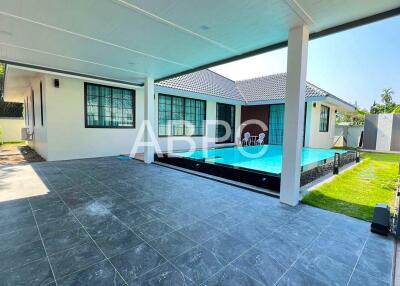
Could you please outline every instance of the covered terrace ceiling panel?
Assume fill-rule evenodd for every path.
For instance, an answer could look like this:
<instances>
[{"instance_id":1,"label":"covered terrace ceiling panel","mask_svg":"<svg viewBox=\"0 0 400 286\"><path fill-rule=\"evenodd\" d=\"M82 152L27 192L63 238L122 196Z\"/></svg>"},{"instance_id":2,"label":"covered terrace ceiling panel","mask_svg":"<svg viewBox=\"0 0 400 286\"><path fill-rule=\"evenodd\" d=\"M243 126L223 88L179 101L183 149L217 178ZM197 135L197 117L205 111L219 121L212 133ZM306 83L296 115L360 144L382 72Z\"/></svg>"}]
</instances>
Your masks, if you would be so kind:
<instances>
[{"instance_id":1,"label":"covered terrace ceiling panel","mask_svg":"<svg viewBox=\"0 0 400 286\"><path fill-rule=\"evenodd\" d=\"M309 24L311 32L316 32L393 9L400 6L400 0L266 0L244 0L240 1L224 0L84 0L79 1L63 0L0 0L0 60L54 69L134 83L142 83L147 75L156 79L183 72L218 61L244 54L260 48L287 41L289 28L304 22Z\"/></svg>"}]
</instances>

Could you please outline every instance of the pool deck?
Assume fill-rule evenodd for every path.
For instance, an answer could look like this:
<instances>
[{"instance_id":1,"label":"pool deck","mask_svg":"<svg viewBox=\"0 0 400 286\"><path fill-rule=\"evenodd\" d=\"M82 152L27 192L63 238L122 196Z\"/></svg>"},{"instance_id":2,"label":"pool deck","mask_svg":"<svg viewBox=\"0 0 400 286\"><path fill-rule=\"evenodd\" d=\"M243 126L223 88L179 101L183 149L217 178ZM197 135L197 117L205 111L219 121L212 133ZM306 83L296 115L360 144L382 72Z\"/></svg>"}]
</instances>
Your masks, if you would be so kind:
<instances>
[{"instance_id":1,"label":"pool deck","mask_svg":"<svg viewBox=\"0 0 400 286\"><path fill-rule=\"evenodd\" d=\"M0 234L2 243L0 247L0 285L7 285L175 285L391 285L394 248L393 239L372 234L369 230L369 223L326 211L303 205L292 208L281 204L277 199L154 164L146 165L136 160L122 161L112 158L37 163L0 168Z\"/></svg>"}]
</instances>

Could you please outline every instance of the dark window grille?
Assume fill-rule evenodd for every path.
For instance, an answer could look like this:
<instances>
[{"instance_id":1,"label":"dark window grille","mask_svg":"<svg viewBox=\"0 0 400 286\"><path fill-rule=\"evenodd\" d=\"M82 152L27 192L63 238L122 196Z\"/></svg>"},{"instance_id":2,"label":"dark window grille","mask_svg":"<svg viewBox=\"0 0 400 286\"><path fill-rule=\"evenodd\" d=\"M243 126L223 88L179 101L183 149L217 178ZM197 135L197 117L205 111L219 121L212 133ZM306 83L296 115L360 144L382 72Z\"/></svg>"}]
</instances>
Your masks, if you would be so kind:
<instances>
[{"instance_id":1,"label":"dark window grille","mask_svg":"<svg viewBox=\"0 0 400 286\"><path fill-rule=\"evenodd\" d=\"M35 109L34 96L34 92L32 89L31 93L31 97L32 109L32 118L33 126L35 126Z\"/></svg>"},{"instance_id":2,"label":"dark window grille","mask_svg":"<svg viewBox=\"0 0 400 286\"><path fill-rule=\"evenodd\" d=\"M133 90L119 88L107 86L88 83L85 83L85 128L135 128L135 91Z\"/></svg>"},{"instance_id":3,"label":"dark window grille","mask_svg":"<svg viewBox=\"0 0 400 286\"><path fill-rule=\"evenodd\" d=\"M202 100L193 99L168 95L160 94L158 104L158 133L160 137L171 136L204 136L205 132L206 102Z\"/></svg>"},{"instance_id":4,"label":"dark window grille","mask_svg":"<svg viewBox=\"0 0 400 286\"><path fill-rule=\"evenodd\" d=\"M320 119L320 126L319 131L322 132L328 132L329 130L329 122L330 108L326 106L322 105L321 104Z\"/></svg>"},{"instance_id":5,"label":"dark window grille","mask_svg":"<svg viewBox=\"0 0 400 286\"><path fill-rule=\"evenodd\" d=\"M40 105L41 119L41 123L42 127L44 125L43 114L43 95L42 82L40 82Z\"/></svg>"},{"instance_id":6,"label":"dark window grille","mask_svg":"<svg viewBox=\"0 0 400 286\"><path fill-rule=\"evenodd\" d=\"M217 103L217 121L224 121L228 123L228 124L231 128L231 133L229 137L225 140L219 139L220 138L225 137L227 131L226 130L225 126L221 125L217 125L216 128L216 135L217 139L216 143L234 143L235 133L235 106L233 105L225 104L221 103Z\"/></svg>"}]
</instances>

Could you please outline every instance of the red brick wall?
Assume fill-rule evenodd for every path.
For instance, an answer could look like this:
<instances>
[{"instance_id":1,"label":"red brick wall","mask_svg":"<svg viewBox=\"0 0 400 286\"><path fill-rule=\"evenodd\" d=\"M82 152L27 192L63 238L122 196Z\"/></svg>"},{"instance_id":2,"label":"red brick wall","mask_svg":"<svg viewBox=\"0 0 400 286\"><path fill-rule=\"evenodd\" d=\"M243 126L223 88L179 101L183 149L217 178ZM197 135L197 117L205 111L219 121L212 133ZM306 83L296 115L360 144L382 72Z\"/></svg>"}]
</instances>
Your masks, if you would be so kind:
<instances>
[{"instance_id":1,"label":"red brick wall","mask_svg":"<svg viewBox=\"0 0 400 286\"><path fill-rule=\"evenodd\" d=\"M241 123L251 119L256 119L261 121L265 123L268 128L269 124L269 105L258 105L256 106L242 106L241 109ZM267 130L262 130L261 126L253 125L248 125L243 128L242 133L242 137L240 138L243 138L243 134L246 132L250 132L250 134L255 136L262 132L265 132L268 136ZM268 141L268 137L267 135L266 138Z\"/></svg>"}]
</instances>

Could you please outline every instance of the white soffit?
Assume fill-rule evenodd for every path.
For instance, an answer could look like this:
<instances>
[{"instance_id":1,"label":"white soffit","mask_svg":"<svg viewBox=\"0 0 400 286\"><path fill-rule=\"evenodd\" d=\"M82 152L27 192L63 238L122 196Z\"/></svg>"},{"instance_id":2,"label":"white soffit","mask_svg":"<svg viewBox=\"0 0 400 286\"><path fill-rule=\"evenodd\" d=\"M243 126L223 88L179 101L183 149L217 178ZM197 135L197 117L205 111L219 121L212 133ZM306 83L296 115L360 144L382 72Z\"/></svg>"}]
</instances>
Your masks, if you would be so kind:
<instances>
[{"instance_id":1,"label":"white soffit","mask_svg":"<svg viewBox=\"0 0 400 286\"><path fill-rule=\"evenodd\" d=\"M303 22L308 23L312 33L394 9L400 6L400 0L244 0L240 1L224 0L204 0L200 1L188 0L83 0L0 0L0 60L13 62L134 83L142 83L146 75L157 79L253 51L260 48L286 41L288 36L288 29Z\"/></svg>"}]
</instances>

